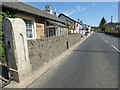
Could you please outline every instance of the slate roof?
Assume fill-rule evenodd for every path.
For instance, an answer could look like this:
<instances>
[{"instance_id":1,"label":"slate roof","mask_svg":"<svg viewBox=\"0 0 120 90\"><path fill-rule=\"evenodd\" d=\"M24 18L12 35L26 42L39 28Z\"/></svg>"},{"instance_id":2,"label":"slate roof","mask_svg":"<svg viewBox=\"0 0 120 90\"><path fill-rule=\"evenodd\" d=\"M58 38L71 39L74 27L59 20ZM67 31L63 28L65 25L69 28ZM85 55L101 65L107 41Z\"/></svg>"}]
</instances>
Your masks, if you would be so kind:
<instances>
[{"instance_id":1,"label":"slate roof","mask_svg":"<svg viewBox=\"0 0 120 90\"><path fill-rule=\"evenodd\" d=\"M115 23L119 25L120 23L120 22Z\"/></svg>"},{"instance_id":2,"label":"slate roof","mask_svg":"<svg viewBox=\"0 0 120 90\"><path fill-rule=\"evenodd\" d=\"M61 14L57 17L63 16L62 15L67 18L73 21L73 22L77 22L74 20L62 13L59 13Z\"/></svg>"},{"instance_id":3,"label":"slate roof","mask_svg":"<svg viewBox=\"0 0 120 90\"><path fill-rule=\"evenodd\" d=\"M66 27L66 28L68 27L58 22L57 22L50 20L46 20L49 22L53 24L54 25L56 25L62 27Z\"/></svg>"},{"instance_id":4,"label":"slate roof","mask_svg":"<svg viewBox=\"0 0 120 90\"><path fill-rule=\"evenodd\" d=\"M57 17L63 16L62 15L67 18L73 21L74 22L78 22L76 23L83 24L79 22L74 20L71 18L62 13L59 13L61 14Z\"/></svg>"},{"instance_id":5,"label":"slate roof","mask_svg":"<svg viewBox=\"0 0 120 90\"><path fill-rule=\"evenodd\" d=\"M37 8L27 4L23 2L19 2L21 1L17 2L2 2L2 7L10 8L11 9L23 12L28 13L34 15L40 16L45 18L48 19L56 21L63 23L66 23L64 21L57 17L48 13ZM2 0L0 0L0 1L1 1Z\"/></svg>"}]
</instances>

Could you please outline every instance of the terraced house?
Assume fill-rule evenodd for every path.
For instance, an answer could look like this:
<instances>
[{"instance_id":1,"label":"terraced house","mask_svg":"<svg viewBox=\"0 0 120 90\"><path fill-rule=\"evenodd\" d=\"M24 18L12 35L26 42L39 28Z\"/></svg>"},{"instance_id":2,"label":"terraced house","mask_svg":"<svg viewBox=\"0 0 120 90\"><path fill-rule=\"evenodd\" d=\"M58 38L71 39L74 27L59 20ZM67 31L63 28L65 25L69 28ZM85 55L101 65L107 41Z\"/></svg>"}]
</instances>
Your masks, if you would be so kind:
<instances>
[{"instance_id":1,"label":"terraced house","mask_svg":"<svg viewBox=\"0 0 120 90\"><path fill-rule=\"evenodd\" d=\"M81 31L83 27L82 26L82 22L76 21L65 15L66 14L61 13L58 17L64 21L68 24L70 24L71 28L70 27L71 31L70 29L71 33L75 32L73 33L80 33L80 29Z\"/></svg>"},{"instance_id":2,"label":"terraced house","mask_svg":"<svg viewBox=\"0 0 120 90\"><path fill-rule=\"evenodd\" d=\"M25 21L26 25L26 31L27 39L39 39L37 38L41 39L46 37L55 36L68 35L68 29L65 25L65 22L57 17L58 16L52 15L50 14L37 8L27 4L23 2L17 1L19 2L4 2L3 0L2 5L2 10L3 12L7 11L11 11L9 12L14 13L16 19L17 18L21 18Z\"/></svg>"}]
</instances>

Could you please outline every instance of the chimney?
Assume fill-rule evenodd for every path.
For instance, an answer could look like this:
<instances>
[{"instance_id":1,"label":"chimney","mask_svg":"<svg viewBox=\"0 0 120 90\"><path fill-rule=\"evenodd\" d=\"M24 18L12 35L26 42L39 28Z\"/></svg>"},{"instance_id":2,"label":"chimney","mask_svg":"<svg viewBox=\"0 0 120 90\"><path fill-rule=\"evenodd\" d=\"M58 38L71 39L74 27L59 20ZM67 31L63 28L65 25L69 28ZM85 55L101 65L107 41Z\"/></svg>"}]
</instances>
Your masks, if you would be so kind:
<instances>
[{"instance_id":1,"label":"chimney","mask_svg":"<svg viewBox=\"0 0 120 90\"><path fill-rule=\"evenodd\" d=\"M52 14L51 5L45 5L45 10L43 10L50 14Z\"/></svg>"},{"instance_id":2,"label":"chimney","mask_svg":"<svg viewBox=\"0 0 120 90\"><path fill-rule=\"evenodd\" d=\"M54 14L57 18L58 16L57 12L55 7L54 10Z\"/></svg>"}]
</instances>

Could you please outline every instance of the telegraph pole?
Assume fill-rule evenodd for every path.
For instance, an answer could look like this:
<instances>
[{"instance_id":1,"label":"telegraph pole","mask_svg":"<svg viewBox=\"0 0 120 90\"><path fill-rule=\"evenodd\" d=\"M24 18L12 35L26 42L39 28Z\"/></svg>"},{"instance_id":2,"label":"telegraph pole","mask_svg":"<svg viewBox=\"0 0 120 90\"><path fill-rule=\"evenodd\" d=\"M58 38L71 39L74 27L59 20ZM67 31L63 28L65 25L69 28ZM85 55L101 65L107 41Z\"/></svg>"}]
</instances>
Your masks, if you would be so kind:
<instances>
[{"instance_id":1,"label":"telegraph pole","mask_svg":"<svg viewBox=\"0 0 120 90\"><path fill-rule=\"evenodd\" d=\"M111 31L112 29L112 24L113 16L111 16Z\"/></svg>"}]
</instances>

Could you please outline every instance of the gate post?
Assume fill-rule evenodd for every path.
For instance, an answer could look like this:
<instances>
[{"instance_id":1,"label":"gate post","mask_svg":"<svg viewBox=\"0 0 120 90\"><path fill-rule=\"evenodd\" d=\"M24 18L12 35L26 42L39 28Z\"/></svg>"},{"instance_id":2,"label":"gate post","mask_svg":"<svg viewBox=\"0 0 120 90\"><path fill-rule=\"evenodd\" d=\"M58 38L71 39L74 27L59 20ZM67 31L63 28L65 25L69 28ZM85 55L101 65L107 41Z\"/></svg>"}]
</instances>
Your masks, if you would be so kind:
<instances>
[{"instance_id":1,"label":"gate post","mask_svg":"<svg viewBox=\"0 0 120 90\"><path fill-rule=\"evenodd\" d=\"M10 70L11 75L12 75L14 80L18 82L20 82L26 78L27 76L31 71L32 70L31 67L30 61L28 55L29 57L28 51L28 47L26 37L26 27L25 23L22 19L18 18L13 18L15 19L9 18L5 19L4 18L3 24L3 28L2 28L4 32L4 36L5 48L6 55L8 62Z\"/></svg>"}]
</instances>

